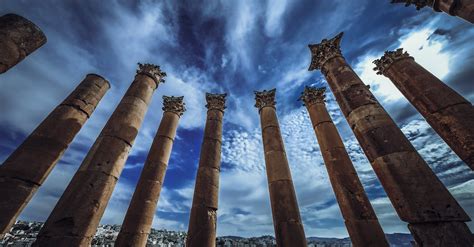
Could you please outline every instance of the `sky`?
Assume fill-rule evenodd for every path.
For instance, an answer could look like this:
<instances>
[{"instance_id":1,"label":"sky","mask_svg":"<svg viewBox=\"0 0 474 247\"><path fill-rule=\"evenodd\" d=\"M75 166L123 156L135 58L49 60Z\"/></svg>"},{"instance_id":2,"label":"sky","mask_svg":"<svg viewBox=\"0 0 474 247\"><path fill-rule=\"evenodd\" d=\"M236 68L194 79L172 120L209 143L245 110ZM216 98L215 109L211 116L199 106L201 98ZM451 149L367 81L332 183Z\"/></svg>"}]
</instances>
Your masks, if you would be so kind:
<instances>
[{"instance_id":1,"label":"sky","mask_svg":"<svg viewBox=\"0 0 474 247\"><path fill-rule=\"evenodd\" d=\"M373 60L382 56L384 51L403 47L419 63L470 101L474 101L474 41L474 26L460 19L425 8L417 12L414 7L390 4L388 0L334 0L330 1L298 0L157 1L29 0L4 0L0 7L0 14L15 13L30 19L44 31L48 39L46 44L0 77L0 164L77 85L89 73L97 73L108 79L112 86L43 185L20 216L20 220L45 221L96 138L133 79L138 62L159 64L168 76L156 91L127 162L102 219L101 224L121 224L162 115L162 95L183 96L188 108L181 119L153 224L153 228L186 231L187 227L206 115L205 92L228 93L224 120L217 234L245 236L274 235L258 113L255 107L254 90L277 89L276 107L306 235L324 237L344 237L348 235L331 186L307 111L297 99L306 85L325 86L327 82L319 71L309 72L310 54L307 46L345 31L340 48L345 58L371 90L436 174L470 216L474 218L474 173L458 158L389 80L373 71ZM327 105L385 233L408 232L405 222L400 221L328 88ZM474 223L469 223L470 229L474 231Z\"/></svg>"}]
</instances>

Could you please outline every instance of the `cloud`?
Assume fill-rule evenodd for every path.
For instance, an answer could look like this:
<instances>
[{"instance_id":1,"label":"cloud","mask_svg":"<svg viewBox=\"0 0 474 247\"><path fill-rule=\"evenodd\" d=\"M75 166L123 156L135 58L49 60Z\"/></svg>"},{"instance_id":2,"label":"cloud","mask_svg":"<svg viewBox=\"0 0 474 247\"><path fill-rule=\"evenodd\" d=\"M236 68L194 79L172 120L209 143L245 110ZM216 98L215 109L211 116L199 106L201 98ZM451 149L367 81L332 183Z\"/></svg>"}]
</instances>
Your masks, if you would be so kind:
<instances>
[{"instance_id":1,"label":"cloud","mask_svg":"<svg viewBox=\"0 0 474 247\"><path fill-rule=\"evenodd\" d=\"M403 47L422 65L470 100L474 99L472 62L474 57L472 40L474 29L456 18L427 11L418 12L379 1L277 1L209 1L202 3L169 1L157 2L146 0L133 2L117 0L102 4L90 0L77 3L69 0L50 5L38 2L12 1L3 3L0 12L15 12L31 19L43 29L48 37L48 43L0 78L2 89L0 93L0 137L5 140L1 146L0 159L4 159L77 84L89 72L99 73L109 79L112 87L59 163L22 215L22 219L45 220L90 147L133 79L137 62L158 63L167 74L166 83L160 85L153 98L124 170L101 223L121 223L138 177L162 116L162 95L183 95L188 109L180 120L178 134L153 225L158 228L186 230L193 193L195 175L206 116L205 92L229 92L224 120L218 234L250 236L273 233L273 229L258 113L252 91L277 87L278 116L307 236L343 237L347 235L306 110L297 99L304 85L325 86L324 77L318 72L308 72L309 56L307 45L331 36L340 31L347 31L342 44L344 54L365 83L370 84L373 92L442 181L471 215L472 201L468 195L474 176L434 132L387 78L374 74L372 61L382 55L384 50ZM327 90L327 106L383 227L386 232L407 232L405 224L398 219L376 176L342 114L332 94Z\"/></svg>"},{"instance_id":2,"label":"cloud","mask_svg":"<svg viewBox=\"0 0 474 247\"><path fill-rule=\"evenodd\" d=\"M265 15L265 31L267 36L274 37L280 35L283 29L282 27L284 23L282 19L285 12L288 6L288 0L279 0L277 1L268 1L267 3Z\"/></svg>"}]
</instances>

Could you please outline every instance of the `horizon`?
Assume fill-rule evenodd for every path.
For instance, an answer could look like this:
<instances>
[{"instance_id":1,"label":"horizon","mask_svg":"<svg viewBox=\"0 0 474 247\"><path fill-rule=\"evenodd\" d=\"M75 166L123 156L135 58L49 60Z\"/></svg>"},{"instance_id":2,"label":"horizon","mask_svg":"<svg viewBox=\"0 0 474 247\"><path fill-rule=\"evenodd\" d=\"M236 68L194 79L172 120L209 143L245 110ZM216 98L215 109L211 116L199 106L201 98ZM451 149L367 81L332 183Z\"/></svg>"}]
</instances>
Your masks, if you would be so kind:
<instances>
[{"instance_id":1,"label":"horizon","mask_svg":"<svg viewBox=\"0 0 474 247\"><path fill-rule=\"evenodd\" d=\"M166 82L159 85L100 224L121 224L162 116L162 95L183 96L188 109L181 118L153 223L153 228L163 227L176 231L187 231L190 210L206 115L205 92L228 93L224 118L217 232L218 236L274 236L258 111L255 106L253 91L276 88L277 112L306 236L347 238L348 234L326 170L308 114L298 99L305 86L328 86L321 72L308 72L311 55L308 46L344 31L341 46L344 57L373 93L436 174L467 213L474 218L474 174L432 129L389 79L375 73L372 61L381 57L385 51L403 47L420 64L470 101L474 102L474 70L470 67L474 62L474 27L463 20L425 8L420 10L387 1L366 0L352 1L337 0L332 2L303 0L253 1L208 1L204 3L167 1L157 3L150 0L97 2L92 0L76 1L4 1L0 9L0 15L16 13L36 23L48 37L47 43L0 77L0 111L1 164L34 129L79 83L89 73L97 73L110 81L111 88L47 179L17 219L29 221L45 221L135 75L137 63L155 63L167 73ZM405 223L400 220L328 88L326 92L327 107L380 222L385 234L409 233ZM467 223L472 233L474 226L472 221Z\"/></svg>"}]
</instances>

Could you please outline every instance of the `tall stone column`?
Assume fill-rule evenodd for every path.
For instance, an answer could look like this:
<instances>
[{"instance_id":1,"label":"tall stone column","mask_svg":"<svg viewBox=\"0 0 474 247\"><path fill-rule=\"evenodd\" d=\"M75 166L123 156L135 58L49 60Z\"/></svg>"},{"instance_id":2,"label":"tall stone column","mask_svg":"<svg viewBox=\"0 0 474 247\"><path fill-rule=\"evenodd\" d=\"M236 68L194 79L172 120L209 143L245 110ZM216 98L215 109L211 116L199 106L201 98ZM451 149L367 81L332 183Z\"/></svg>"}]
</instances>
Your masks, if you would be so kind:
<instances>
[{"instance_id":1,"label":"tall stone column","mask_svg":"<svg viewBox=\"0 0 474 247\"><path fill-rule=\"evenodd\" d=\"M427 6L431 7L434 11L439 12L444 12L448 14L453 16L457 16L469 22L474 23L474 0L392 0L392 3L405 3L405 6L408 6L412 4L419 10Z\"/></svg>"},{"instance_id":2,"label":"tall stone column","mask_svg":"<svg viewBox=\"0 0 474 247\"><path fill-rule=\"evenodd\" d=\"M185 110L185 104L182 97L173 97L163 96L163 116L159 127L153 142L128 209L119 234L115 243L115 247L137 246L145 246L150 233L152 224L169 160L179 120Z\"/></svg>"},{"instance_id":3,"label":"tall stone column","mask_svg":"<svg viewBox=\"0 0 474 247\"><path fill-rule=\"evenodd\" d=\"M212 247L216 246L216 237L217 217L220 167L222 136L222 124L225 107L225 100L226 94L214 94L206 93L207 118L204 133L204 137L201 149L199 165L196 180L186 242L186 247Z\"/></svg>"},{"instance_id":4,"label":"tall stone column","mask_svg":"<svg viewBox=\"0 0 474 247\"><path fill-rule=\"evenodd\" d=\"M137 135L153 93L165 75L158 66L147 64L140 64L134 80L88 153L84 160L42 228L33 246L89 246L118 179L124 166L130 150Z\"/></svg>"},{"instance_id":5,"label":"tall stone column","mask_svg":"<svg viewBox=\"0 0 474 247\"><path fill-rule=\"evenodd\" d=\"M325 101L325 88L306 87L300 98L304 103L307 108L320 148L336 198L345 221L346 226L353 246L358 247L378 247L389 246L379 222L361 183L340 136L326 108Z\"/></svg>"},{"instance_id":6,"label":"tall stone column","mask_svg":"<svg viewBox=\"0 0 474 247\"><path fill-rule=\"evenodd\" d=\"M268 91L255 92L255 98L256 102L255 107L259 109L265 158L266 168L269 190L272 211L273 221L277 246L295 246L302 247L307 246L304 230L301 219L297 200L287 159L276 113L275 103L275 98L276 88Z\"/></svg>"},{"instance_id":7,"label":"tall stone column","mask_svg":"<svg viewBox=\"0 0 474 247\"><path fill-rule=\"evenodd\" d=\"M99 102L110 87L109 83L103 78L97 75L89 74L85 78L70 95L49 114L43 121L6 160L0 167L0 194L2 198L0 201L0 236L8 232L10 228L37 190L43 183L47 177L76 135L94 111Z\"/></svg>"},{"instance_id":8,"label":"tall stone column","mask_svg":"<svg viewBox=\"0 0 474 247\"><path fill-rule=\"evenodd\" d=\"M0 74L5 72L21 61L27 56L46 43L47 41L46 37L39 27L25 18L15 14L7 14L0 17Z\"/></svg>"},{"instance_id":9,"label":"tall stone column","mask_svg":"<svg viewBox=\"0 0 474 247\"><path fill-rule=\"evenodd\" d=\"M471 220L468 216L428 166L388 114L342 56L340 49L341 33L332 39L328 40L324 39L320 44L309 45L312 55L312 60L309 70L321 69L341 109L393 205L402 220L408 222L408 226L419 246L472 246L472 236L465 222Z\"/></svg>"},{"instance_id":10,"label":"tall stone column","mask_svg":"<svg viewBox=\"0 0 474 247\"><path fill-rule=\"evenodd\" d=\"M471 103L440 80L420 65L406 52L401 48L394 51L387 51L382 58L375 61L377 74L382 74L389 78L395 85L415 107L433 128L462 160L474 170L474 108Z\"/></svg>"}]
</instances>

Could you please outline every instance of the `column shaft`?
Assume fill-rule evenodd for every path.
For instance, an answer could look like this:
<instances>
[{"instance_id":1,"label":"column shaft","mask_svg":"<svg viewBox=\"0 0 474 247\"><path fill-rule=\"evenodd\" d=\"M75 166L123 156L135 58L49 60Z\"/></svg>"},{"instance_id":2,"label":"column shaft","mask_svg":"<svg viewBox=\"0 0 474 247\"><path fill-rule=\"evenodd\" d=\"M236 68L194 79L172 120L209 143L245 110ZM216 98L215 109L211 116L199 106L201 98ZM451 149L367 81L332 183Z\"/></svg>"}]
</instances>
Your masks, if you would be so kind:
<instances>
[{"instance_id":1,"label":"column shaft","mask_svg":"<svg viewBox=\"0 0 474 247\"><path fill-rule=\"evenodd\" d=\"M153 76L151 65L141 66L134 80L92 147L42 228L33 246L89 246L101 218L125 163L149 104L153 93L158 85L161 75Z\"/></svg>"},{"instance_id":2,"label":"column shaft","mask_svg":"<svg viewBox=\"0 0 474 247\"><path fill-rule=\"evenodd\" d=\"M433 7L436 11L440 11L444 12L453 16L457 16L469 22L474 24L474 0L435 0L434 3Z\"/></svg>"},{"instance_id":3,"label":"column shaft","mask_svg":"<svg viewBox=\"0 0 474 247\"><path fill-rule=\"evenodd\" d=\"M340 136L326 108L324 101L324 89L316 89L307 87L302 97L308 110L311 121L314 129L333 189L345 222L352 244L356 247L378 247L389 246L376 215L360 181L356 171L351 161ZM311 99L311 93L318 94L319 99Z\"/></svg>"},{"instance_id":4,"label":"column shaft","mask_svg":"<svg viewBox=\"0 0 474 247\"><path fill-rule=\"evenodd\" d=\"M444 12L448 14L453 16L457 16L471 23L474 23L474 0L392 0L392 3L404 3L408 6L413 4L418 10L427 6L431 7L435 11L440 12Z\"/></svg>"},{"instance_id":5,"label":"column shaft","mask_svg":"<svg viewBox=\"0 0 474 247\"><path fill-rule=\"evenodd\" d=\"M428 166L395 123L352 69L341 55L339 45L342 33L331 40L323 40L319 45L310 45L313 60L310 69L320 68L325 76L340 107L393 205L401 219L409 223L409 228L418 244L422 246L472 246L472 236L464 222L471 220L468 216ZM432 234L436 232L440 232L444 230L443 234ZM436 243L432 245L426 243Z\"/></svg>"},{"instance_id":6,"label":"column shaft","mask_svg":"<svg viewBox=\"0 0 474 247\"><path fill-rule=\"evenodd\" d=\"M257 103L256 105L259 109L265 158L266 168L275 234L277 246L289 246L302 247L307 246L304 230L301 219L298 204L289 166L286 155L274 104L274 96L275 90L269 91L257 92ZM274 95L264 99L266 102L264 106L259 105L259 94L267 95L272 94Z\"/></svg>"},{"instance_id":7,"label":"column shaft","mask_svg":"<svg viewBox=\"0 0 474 247\"><path fill-rule=\"evenodd\" d=\"M110 87L109 83L100 76L89 74L66 99L49 114L43 121L6 160L0 167L0 193L3 197L0 203L0 236L8 232L18 216L48 176L64 152L90 116L94 111L99 102Z\"/></svg>"},{"instance_id":8,"label":"column shaft","mask_svg":"<svg viewBox=\"0 0 474 247\"><path fill-rule=\"evenodd\" d=\"M42 31L32 22L16 14L7 14L0 17L0 74L5 72L21 61L27 56L46 43L47 41L46 37Z\"/></svg>"},{"instance_id":9,"label":"column shaft","mask_svg":"<svg viewBox=\"0 0 474 247\"><path fill-rule=\"evenodd\" d=\"M119 234L115 242L115 246L119 247L124 246L146 246L147 240L150 233L152 223L155 213L171 152L180 116L184 110L184 105L181 110L173 112L171 111L165 111L156 135L153 142L136 188L129 206ZM183 105L182 100L180 96L181 105Z\"/></svg>"},{"instance_id":10,"label":"column shaft","mask_svg":"<svg viewBox=\"0 0 474 247\"><path fill-rule=\"evenodd\" d=\"M461 159L474 170L474 108L471 103L464 98L432 74L417 63L405 52L404 54L402 48L394 52L386 52L382 58L376 61L378 73L387 76L404 95L415 107L433 128Z\"/></svg>"},{"instance_id":11,"label":"column shaft","mask_svg":"<svg viewBox=\"0 0 474 247\"><path fill-rule=\"evenodd\" d=\"M442 227L447 224L465 225L464 221L471 221L468 216L428 166L391 118L343 58L338 57L328 61L323 68L327 71L326 78L347 120L379 179L393 205L401 219L410 223L410 229L419 246L470 246L470 232L452 232L451 235L457 238L445 239L447 235L432 235L433 230L427 231L430 227ZM438 245L426 245L426 240L438 238ZM464 240L465 245L457 245L457 239ZM416 228L420 228L420 231L412 231ZM456 229L448 227L447 231Z\"/></svg>"},{"instance_id":12,"label":"column shaft","mask_svg":"<svg viewBox=\"0 0 474 247\"><path fill-rule=\"evenodd\" d=\"M220 95L209 94L206 96L208 103L208 110L203 142L201 148L200 159L197 174L190 217L186 242L186 247L212 247L216 246L216 237L217 217L220 167L222 134L222 123L225 105L224 96ZM219 105L212 104L211 100L215 100L219 95L221 100Z\"/></svg>"}]
</instances>

